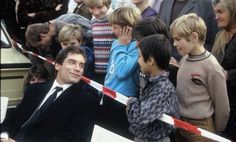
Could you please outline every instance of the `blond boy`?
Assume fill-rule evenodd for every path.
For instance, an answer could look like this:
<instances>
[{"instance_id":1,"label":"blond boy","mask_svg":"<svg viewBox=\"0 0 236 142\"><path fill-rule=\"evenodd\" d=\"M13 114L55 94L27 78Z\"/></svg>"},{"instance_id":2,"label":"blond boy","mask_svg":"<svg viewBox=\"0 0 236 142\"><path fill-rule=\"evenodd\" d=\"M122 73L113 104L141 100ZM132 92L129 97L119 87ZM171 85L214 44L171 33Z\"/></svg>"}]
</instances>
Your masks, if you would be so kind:
<instances>
[{"instance_id":1,"label":"blond boy","mask_svg":"<svg viewBox=\"0 0 236 142\"><path fill-rule=\"evenodd\" d=\"M206 26L203 20L194 13L184 15L177 19L172 23L170 28L174 41L174 45L177 49L180 55L184 56L180 62L179 70L177 76L177 87L176 89L179 100L179 106L181 119L199 127L212 132L218 131L223 131L225 128L228 120L229 114L229 104L227 94L226 83L226 79L222 68L217 61L215 57L204 48L204 44L206 36ZM187 142L200 141L209 142L212 141L201 136L190 133L183 130L178 130L176 134L176 142Z\"/></svg>"},{"instance_id":2,"label":"blond boy","mask_svg":"<svg viewBox=\"0 0 236 142\"><path fill-rule=\"evenodd\" d=\"M58 37L58 39L61 45L62 49L63 49L69 46L75 46L80 47L82 43L83 37L83 33L82 28L78 25L68 24L64 26L63 27L60 31Z\"/></svg>"}]
</instances>

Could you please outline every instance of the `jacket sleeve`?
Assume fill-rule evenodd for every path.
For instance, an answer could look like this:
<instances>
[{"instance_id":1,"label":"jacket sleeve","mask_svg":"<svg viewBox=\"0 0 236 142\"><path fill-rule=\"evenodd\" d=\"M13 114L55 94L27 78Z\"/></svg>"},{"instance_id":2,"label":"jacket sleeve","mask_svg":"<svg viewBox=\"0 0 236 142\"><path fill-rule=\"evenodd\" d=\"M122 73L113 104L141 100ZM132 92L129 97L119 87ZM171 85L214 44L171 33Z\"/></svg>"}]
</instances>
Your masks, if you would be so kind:
<instances>
[{"instance_id":1,"label":"jacket sleeve","mask_svg":"<svg viewBox=\"0 0 236 142\"><path fill-rule=\"evenodd\" d=\"M28 14L26 5L27 1L25 0L20 0L19 3L19 5L17 7L17 18L19 26L24 27L26 27L30 22L31 21L34 19L30 17L26 14Z\"/></svg>"},{"instance_id":2,"label":"jacket sleeve","mask_svg":"<svg viewBox=\"0 0 236 142\"><path fill-rule=\"evenodd\" d=\"M227 94L226 79L224 74L223 71L215 69L216 70L212 72L208 80L208 86L210 95L211 95L214 107L214 112L215 127L216 131L220 132L224 130L227 124L229 118L229 114L230 110L228 96Z\"/></svg>"},{"instance_id":3,"label":"jacket sleeve","mask_svg":"<svg viewBox=\"0 0 236 142\"><path fill-rule=\"evenodd\" d=\"M173 98L170 98L171 95L166 93L168 92L170 93L171 88L166 85L166 87L157 89L149 94L149 98L144 101L141 101L136 98L130 98L130 99L127 104L127 117L130 124L131 125L137 128L141 128L145 127L156 120L161 117L163 113L172 115L175 109L176 108L172 108L178 105L177 104L176 102L172 102ZM176 104L175 106L169 105L167 104L172 103Z\"/></svg>"},{"instance_id":4,"label":"jacket sleeve","mask_svg":"<svg viewBox=\"0 0 236 142\"><path fill-rule=\"evenodd\" d=\"M35 17L36 19L41 18L48 17L46 18L51 17L52 17L52 19L56 18L63 14L66 14L68 10L68 6L69 0L63 0L59 1L52 2L54 3L50 5L49 5L47 9L40 11L36 12ZM58 4L62 4L61 9L58 11L55 10Z\"/></svg>"},{"instance_id":5,"label":"jacket sleeve","mask_svg":"<svg viewBox=\"0 0 236 142\"><path fill-rule=\"evenodd\" d=\"M54 19L58 17L63 14L67 13L69 0L53 0L43 3L41 3L38 1L33 2L29 4L29 1L25 0L20 0L19 4L17 8L17 12L18 22L20 26L25 27L29 24L35 23L38 22L45 22L51 19ZM58 11L55 10L58 4L62 4L62 6L60 10ZM35 16L33 17L28 16L28 13L35 13ZM29 6L31 7L28 7Z\"/></svg>"},{"instance_id":6,"label":"jacket sleeve","mask_svg":"<svg viewBox=\"0 0 236 142\"><path fill-rule=\"evenodd\" d=\"M137 68L138 64L137 59L138 61L138 51L136 47L136 42L133 42L128 45L123 45L118 43L114 45L115 47L113 48L116 48L114 52L115 52L114 61L115 59L116 65L116 72L117 78L121 79L126 78L132 74ZM132 48L128 47L126 46L133 46ZM130 50L126 49L128 48L132 50Z\"/></svg>"}]
</instances>

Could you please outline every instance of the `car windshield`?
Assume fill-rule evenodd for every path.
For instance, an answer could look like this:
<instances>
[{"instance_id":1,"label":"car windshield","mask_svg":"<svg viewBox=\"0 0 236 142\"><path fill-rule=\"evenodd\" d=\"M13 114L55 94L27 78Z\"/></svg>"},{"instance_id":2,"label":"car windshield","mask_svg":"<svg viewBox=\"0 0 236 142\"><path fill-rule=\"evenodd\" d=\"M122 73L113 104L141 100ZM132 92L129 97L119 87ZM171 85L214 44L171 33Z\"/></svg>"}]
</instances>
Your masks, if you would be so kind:
<instances>
[{"instance_id":1,"label":"car windshield","mask_svg":"<svg viewBox=\"0 0 236 142\"><path fill-rule=\"evenodd\" d=\"M2 24L1 26L1 48L10 48L11 47L10 42L11 41L7 38L6 33L3 29Z\"/></svg>"}]
</instances>

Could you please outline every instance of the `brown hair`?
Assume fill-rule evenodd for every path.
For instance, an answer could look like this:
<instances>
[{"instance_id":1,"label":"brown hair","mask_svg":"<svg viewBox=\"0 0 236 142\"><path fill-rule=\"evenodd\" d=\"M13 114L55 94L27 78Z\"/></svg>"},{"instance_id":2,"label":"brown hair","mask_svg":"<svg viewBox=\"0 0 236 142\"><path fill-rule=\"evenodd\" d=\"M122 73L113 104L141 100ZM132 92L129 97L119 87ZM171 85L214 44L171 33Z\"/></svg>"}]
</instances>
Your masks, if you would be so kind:
<instances>
[{"instance_id":1,"label":"brown hair","mask_svg":"<svg viewBox=\"0 0 236 142\"><path fill-rule=\"evenodd\" d=\"M49 22L45 22L47 23L37 23L29 25L28 26L25 33L26 40L26 44L29 46L38 47L40 46L40 43L41 39L40 34L44 34L49 32Z\"/></svg>"},{"instance_id":2,"label":"brown hair","mask_svg":"<svg viewBox=\"0 0 236 142\"><path fill-rule=\"evenodd\" d=\"M81 48L77 48L76 46L69 46L69 47L64 49L60 51L55 60L55 63L57 63L61 65L62 65L64 61L67 57L69 53L72 53L81 54L84 58L86 62L86 56L84 52Z\"/></svg>"}]
</instances>

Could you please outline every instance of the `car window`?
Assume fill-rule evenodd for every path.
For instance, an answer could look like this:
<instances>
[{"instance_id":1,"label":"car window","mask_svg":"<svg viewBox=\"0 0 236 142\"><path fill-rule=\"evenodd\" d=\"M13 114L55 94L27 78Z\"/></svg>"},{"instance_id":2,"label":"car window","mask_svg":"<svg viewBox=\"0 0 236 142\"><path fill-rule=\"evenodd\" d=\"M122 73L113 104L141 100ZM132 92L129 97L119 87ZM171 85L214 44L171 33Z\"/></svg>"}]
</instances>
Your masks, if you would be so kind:
<instances>
[{"instance_id":1,"label":"car window","mask_svg":"<svg viewBox=\"0 0 236 142\"><path fill-rule=\"evenodd\" d=\"M10 42L11 41L7 38L6 33L3 29L1 25L1 48L10 48L11 47Z\"/></svg>"}]
</instances>

